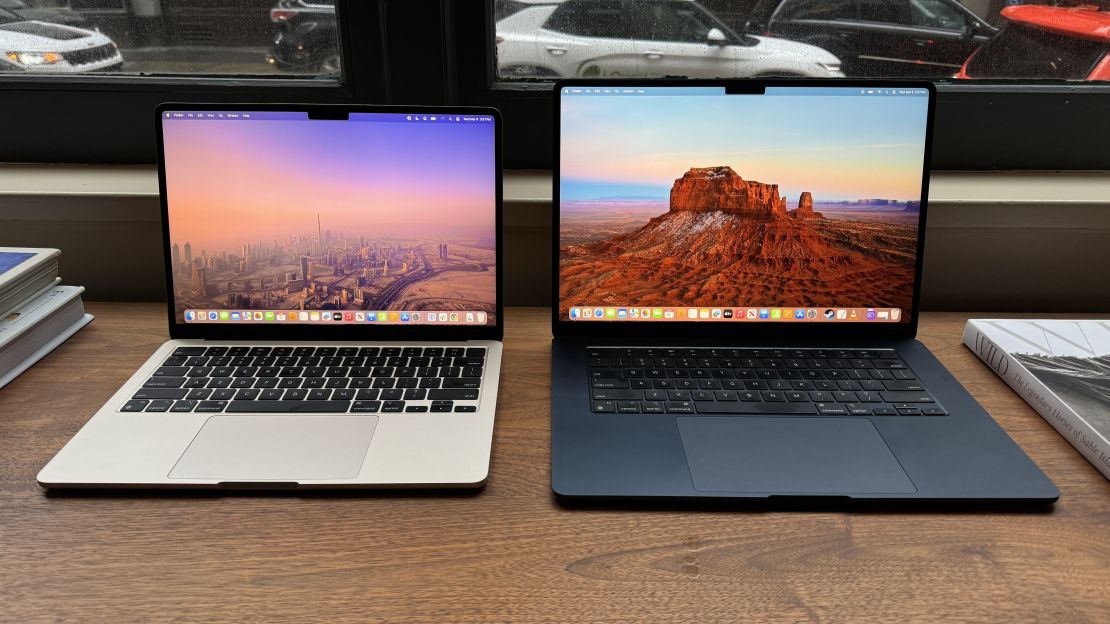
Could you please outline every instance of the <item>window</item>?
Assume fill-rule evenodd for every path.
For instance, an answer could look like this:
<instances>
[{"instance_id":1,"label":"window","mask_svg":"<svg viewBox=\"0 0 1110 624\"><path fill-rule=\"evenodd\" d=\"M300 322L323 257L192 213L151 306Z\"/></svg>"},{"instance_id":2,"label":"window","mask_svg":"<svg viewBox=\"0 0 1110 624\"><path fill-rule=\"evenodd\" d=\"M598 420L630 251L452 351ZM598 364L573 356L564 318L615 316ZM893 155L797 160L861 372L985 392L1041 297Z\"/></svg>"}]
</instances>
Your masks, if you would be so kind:
<instances>
[{"instance_id":1,"label":"window","mask_svg":"<svg viewBox=\"0 0 1110 624\"><path fill-rule=\"evenodd\" d=\"M1102 124L1110 93L1110 0L701 0L679 3L688 16L703 15L707 23L719 23L726 45L701 39L705 24L681 22L663 1L627 0L622 5L653 23L630 26L623 38L592 39L566 34L553 52L538 25L557 10L567 19L595 3L579 0L492 1L484 14L459 7L447 14L454 37L459 101L501 107L508 126L528 129L518 145L512 131L506 134L506 163L516 167L550 168L551 131L544 121L551 118L550 82L560 77L654 76L727 77L787 75L811 77L908 77L933 80L939 87L933 167L939 169L1110 169L1110 124ZM475 43L485 30L486 55ZM616 2L604 3L614 15ZM658 37L681 39L670 43Z\"/></svg>"},{"instance_id":2,"label":"window","mask_svg":"<svg viewBox=\"0 0 1110 624\"><path fill-rule=\"evenodd\" d=\"M853 20L858 19L858 11L856 0L789 0L781 7L780 19L787 20Z\"/></svg>"},{"instance_id":3,"label":"window","mask_svg":"<svg viewBox=\"0 0 1110 624\"><path fill-rule=\"evenodd\" d=\"M550 12L546 7L531 7L525 10L525 15L535 13L538 17L550 13L550 17L543 25L544 29L576 36L594 38L628 38L628 32L621 0L611 0L598 2L567 2Z\"/></svg>"},{"instance_id":4,"label":"window","mask_svg":"<svg viewBox=\"0 0 1110 624\"><path fill-rule=\"evenodd\" d=\"M0 71L12 73L85 74L243 76L262 76L275 79L309 77L338 80L340 69L335 0L239 0L224 2L204 2L187 0L73 1L69 7L46 5L35 0L0 0Z\"/></svg>"},{"instance_id":5,"label":"window","mask_svg":"<svg viewBox=\"0 0 1110 624\"><path fill-rule=\"evenodd\" d=\"M665 1L666 2L645 2L639 9L638 21L645 20L650 26L650 40L661 41L706 44L710 30L720 27L693 3Z\"/></svg>"},{"instance_id":6,"label":"window","mask_svg":"<svg viewBox=\"0 0 1110 624\"><path fill-rule=\"evenodd\" d=\"M387 78L384 0L2 0L0 15L12 14L16 17L0 18L0 88L10 120L0 147L0 162L49 162L116 163L153 162L155 156L153 110L161 102L251 102L370 103L387 101L391 85Z\"/></svg>"},{"instance_id":7,"label":"window","mask_svg":"<svg viewBox=\"0 0 1110 624\"><path fill-rule=\"evenodd\" d=\"M1070 40L1066 37L1022 26L1013 25L1006 28L972 57L967 66L967 74L973 77L992 78L1029 77L1045 79L1060 79L1083 80L1094 70L1096 64L1108 55L1108 43L1091 40Z\"/></svg>"}]
</instances>

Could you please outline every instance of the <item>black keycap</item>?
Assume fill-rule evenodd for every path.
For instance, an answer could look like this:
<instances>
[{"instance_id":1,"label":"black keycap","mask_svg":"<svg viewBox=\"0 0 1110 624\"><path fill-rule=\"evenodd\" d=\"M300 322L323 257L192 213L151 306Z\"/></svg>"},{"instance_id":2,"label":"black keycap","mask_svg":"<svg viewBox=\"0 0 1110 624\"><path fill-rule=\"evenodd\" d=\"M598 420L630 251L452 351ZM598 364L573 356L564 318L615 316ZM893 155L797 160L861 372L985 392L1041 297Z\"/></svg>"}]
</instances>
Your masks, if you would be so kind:
<instances>
[{"instance_id":1,"label":"black keycap","mask_svg":"<svg viewBox=\"0 0 1110 624\"><path fill-rule=\"evenodd\" d=\"M220 400L224 401L232 399L235 395L236 391L235 389L215 389L208 399L213 400Z\"/></svg>"},{"instance_id":2,"label":"black keycap","mask_svg":"<svg viewBox=\"0 0 1110 624\"><path fill-rule=\"evenodd\" d=\"M403 399L404 389L385 389L381 390L380 399L384 401L398 401Z\"/></svg>"},{"instance_id":3,"label":"black keycap","mask_svg":"<svg viewBox=\"0 0 1110 624\"><path fill-rule=\"evenodd\" d=\"M177 347L173 353L174 356L187 356L200 355L205 352L205 347L184 347Z\"/></svg>"},{"instance_id":4,"label":"black keycap","mask_svg":"<svg viewBox=\"0 0 1110 624\"><path fill-rule=\"evenodd\" d=\"M921 415L921 411L916 408L896 408L899 415Z\"/></svg>"},{"instance_id":5,"label":"black keycap","mask_svg":"<svg viewBox=\"0 0 1110 624\"><path fill-rule=\"evenodd\" d=\"M462 368L461 375L463 377L472 377L476 378L482 376L482 367L476 366L470 366Z\"/></svg>"},{"instance_id":6,"label":"black keycap","mask_svg":"<svg viewBox=\"0 0 1110 624\"><path fill-rule=\"evenodd\" d=\"M351 411L354 412L369 412L371 413L380 411L381 406L381 402L376 400L372 401L355 401L352 406Z\"/></svg>"},{"instance_id":7,"label":"black keycap","mask_svg":"<svg viewBox=\"0 0 1110 624\"><path fill-rule=\"evenodd\" d=\"M643 401L641 404L642 413L664 413L665 409L663 401Z\"/></svg>"},{"instance_id":8,"label":"black keycap","mask_svg":"<svg viewBox=\"0 0 1110 624\"><path fill-rule=\"evenodd\" d=\"M355 398L360 401L370 401L379 399L380 390L367 388L358 390Z\"/></svg>"},{"instance_id":9,"label":"black keycap","mask_svg":"<svg viewBox=\"0 0 1110 624\"><path fill-rule=\"evenodd\" d=\"M205 350L204 355L212 357L213 356L223 356L227 354L228 347L220 346L212 346L214 347L209 347Z\"/></svg>"},{"instance_id":10,"label":"black keycap","mask_svg":"<svg viewBox=\"0 0 1110 624\"><path fill-rule=\"evenodd\" d=\"M848 415L848 410L843 405L838 403L815 403L818 413L825 415Z\"/></svg>"},{"instance_id":11,"label":"black keycap","mask_svg":"<svg viewBox=\"0 0 1110 624\"><path fill-rule=\"evenodd\" d=\"M667 413L694 413L694 401L668 401L664 403Z\"/></svg>"},{"instance_id":12,"label":"black keycap","mask_svg":"<svg viewBox=\"0 0 1110 624\"><path fill-rule=\"evenodd\" d=\"M261 378L257 378L255 382L253 387L263 389L274 388L278 385L279 379L275 377L263 377Z\"/></svg>"},{"instance_id":13,"label":"black keycap","mask_svg":"<svg viewBox=\"0 0 1110 624\"><path fill-rule=\"evenodd\" d=\"M200 388L205 387L210 380L205 377L197 377L193 378L188 378L185 382L182 387L191 389L194 388Z\"/></svg>"},{"instance_id":14,"label":"black keycap","mask_svg":"<svg viewBox=\"0 0 1110 624\"><path fill-rule=\"evenodd\" d=\"M150 402L145 411L150 412L167 412L174 402L175 401L167 399L157 399Z\"/></svg>"},{"instance_id":15,"label":"black keycap","mask_svg":"<svg viewBox=\"0 0 1110 624\"><path fill-rule=\"evenodd\" d=\"M603 401L594 401L592 405L592 411L595 413L616 413L616 401L606 400Z\"/></svg>"},{"instance_id":16,"label":"black keycap","mask_svg":"<svg viewBox=\"0 0 1110 624\"><path fill-rule=\"evenodd\" d=\"M255 379L250 377L244 377L240 378L234 378L231 383L229 387L237 389L242 388L249 388L253 386Z\"/></svg>"},{"instance_id":17,"label":"black keycap","mask_svg":"<svg viewBox=\"0 0 1110 624\"><path fill-rule=\"evenodd\" d=\"M186 398L193 400L202 400L206 399L210 396L213 391L212 389L204 388L197 388L189 391Z\"/></svg>"},{"instance_id":18,"label":"black keycap","mask_svg":"<svg viewBox=\"0 0 1110 624\"><path fill-rule=\"evenodd\" d=\"M341 347L337 349L336 355L340 357L349 357L356 356L359 352L358 348L354 347Z\"/></svg>"},{"instance_id":19,"label":"black keycap","mask_svg":"<svg viewBox=\"0 0 1110 624\"><path fill-rule=\"evenodd\" d=\"M640 413L640 404L636 401L617 401L617 413Z\"/></svg>"},{"instance_id":20,"label":"black keycap","mask_svg":"<svg viewBox=\"0 0 1110 624\"><path fill-rule=\"evenodd\" d=\"M355 397L355 390L351 389L338 389L333 391L332 395L331 400L335 401L340 400L353 400Z\"/></svg>"},{"instance_id":21,"label":"black keycap","mask_svg":"<svg viewBox=\"0 0 1110 624\"><path fill-rule=\"evenodd\" d=\"M428 406L422 405L410 405L405 408L405 412L414 413L421 413L428 412Z\"/></svg>"},{"instance_id":22,"label":"black keycap","mask_svg":"<svg viewBox=\"0 0 1110 624\"><path fill-rule=\"evenodd\" d=\"M292 355L299 357L312 356L315 350L313 347L298 347L293 350Z\"/></svg>"},{"instance_id":23,"label":"black keycap","mask_svg":"<svg viewBox=\"0 0 1110 624\"><path fill-rule=\"evenodd\" d=\"M697 413L747 414L811 414L815 413L813 405L808 403L777 402L773 403L755 402L742 402L730 402L696 403Z\"/></svg>"},{"instance_id":24,"label":"black keycap","mask_svg":"<svg viewBox=\"0 0 1110 624\"><path fill-rule=\"evenodd\" d=\"M309 390L303 389L290 389L285 391L285 393L282 398L283 401L299 401L304 400L307 396Z\"/></svg>"},{"instance_id":25,"label":"black keycap","mask_svg":"<svg viewBox=\"0 0 1110 624\"><path fill-rule=\"evenodd\" d=\"M271 347L266 347L260 346L251 348L247 355L254 357L265 357L270 355L271 351Z\"/></svg>"},{"instance_id":26,"label":"black keycap","mask_svg":"<svg viewBox=\"0 0 1110 624\"><path fill-rule=\"evenodd\" d=\"M206 412L210 413L221 412L228 406L228 401L222 400L207 400L203 401L200 401L194 410L196 412Z\"/></svg>"},{"instance_id":27,"label":"black keycap","mask_svg":"<svg viewBox=\"0 0 1110 624\"><path fill-rule=\"evenodd\" d=\"M386 401L383 403L381 411L384 412L388 412L392 413L403 412L405 405L404 401L396 400Z\"/></svg>"},{"instance_id":28,"label":"black keycap","mask_svg":"<svg viewBox=\"0 0 1110 624\"><path fill-rule=\"evenodd\" d=\"M205 387L210 388L226 388L230 386L233 380L227 377L217 377L215 378L209 378L207 383Z\"/></svg>"},{"instance_id":29,"label":"black keycap","mask_svg":"<svg viewBox=\"0 0 1110 624\"><path fill-rule=\"evenodd\" d=\"M667 400L672 401L686 401L691 400L690 392L686 390L671 390L667 392Z\"/></svg>"},{"instance_id":30,"label":"black keycap","mask_svg":"<svg viewBox=\"0 0 1110 624\"><path fill-rule=\"evenodd\" d=\"M431 405L431 412L451 412L453 407L453 402L446 400L441 400L437 401L433 401Z\"/></svg>"},{"instance_id":31,"label":"black keycap","mask_svg":"<svg viewBox=\"0 0 1110 624\"><path fill-rule=\"evenodd\" d=\"M312 401L327 401L330 397L332 391L329 389L314 389L310 390L308 395L307 400Z\"/></svg>"},{"instance_id":32,"label":"black keycap","mask_svg":"<svg viewBox=\"0 0 1110 624\"><path fill-rule=\"evenodd\" d=\"M876 407L872 409L873 415L897 415L897 411L893 408L887 407Z\"/></svg>"},{"instance_id":33,"label":"black keycap","mask_svg":"<svg viewBox=\"0 0 1110 624\"><path fill-rule=\"evenodd\" d=\"M881 382L884 388L879 388L880 390L884 389L888 391L911 391L924 392L924 387L918 380L892 380L890 381Z\"/></svg>"},{"instance_id":34,"label":"black keycap","mask_svg":"<svg viewBox=\"0 0 1110 624\"><path fill-rule=\"evenodd\" d=\"M258 398L261 391L256 389L241 389L234 393L234 400L254 400ZM212 397L215 398L222 398L220 397Z\"/></svg>"},{"instance_id":35,"label":"black keycap","mask_svg":"<svg viewBox=\"0 0 1110 624\"><path fill-rule=\"evenodd\" d=\"M463 412L472 413L477 411L477 406L471 405L456 405L454 408L454 412Z\"/></svg>"},{"instance_id":36,"label":"black keycap","mask_svg":"<svg viewBox=\"0 0 1110 624\"><path fill-rule=\"evenodd\" d=\"M857 403L847 403L843 405L849 412L852 415L871 415L871 409L864 405Z\"/></svg>"},{"instance_id":37,"label":"black keycap","mask_svg":"<svg viewBox=\"0 0 1110 624\"><path fill-rule=\"evenodd\" d=\"M193 400L177 400L173 405L169 411L172 412L191 412L196 406L198 402Z\"/></svg>"},{"instance_id":38,"label":"black keycap","mask_svg":"<svg viewBox=\"0 0 1110 624\"><path fill-rule=\"evenodd\" d=\"M152 376L155 377L181 377L187 375L190 369L185 366L162 366L155 370Z\"/></svg>"},{"instance_id":39,"label":"black keycap","mask_svg":"<svg viewBox=\"0 0 1110 624\"><path fill-rule=\"evenodd\" d=\"M638 400L644 398L644 391L640 390L622 389L596 389L592 391L592 398L595 400Z\"/></svg>"},{"instance_id":40,"label":"black keycap","mask_svg":"<svg viewBox=\"0 0 1110 624\"><path fill-rule=\"evenodd\" d=\"M285 378L281 379L277 387L282 388L300 388L303 379L299 378Z\"/></svg>"},{"instance_id":41,"label":"black keycap","mask_svg":"<svg viewBox=\"0 0 1110 624\"><path fill-rule=\"evenodd\" d=\"M184 366L188 358L181 356L169 356L162 364L162 366Z\"/></svg>"},{"instance_id":42,"label":"black keycap","mask_svg":"<svg viewBox=\"0 0 1110 624\"><path fill-rule=\"evenodd\" d=\"M301 387L308 389L316 389L323 388L325 384L326 379L322 377L313 377L311 378L303 378Z\"/></svg>"},{"instance_id":43,"label":"black keycap","mask_svg":"<svg viewBox=\"0 0 1110 624\"><path fill-rule=\"evenodd\" d=\"M152 377L146 381L143 385L144 388L179 388L185 383L186 379L183 377Z\"/></svg>"},{"instance_id":44,"label":"black keycap","mask_svg":"<svg viewBox=\"0 0 1110 624\"><path fill-rule=\"evenodd\" d=\"M926 393L922 392L915 392L907 391L903 392L893 391L885 391L879 393L885 402L892 403L933 403L934 399Z\"/></svg>"},{"instance_id":45,"label":"black keycap","mask_svg":"<svg viewBox=\"0 0 1110 624\"><path fill-rule=\"evenodd\" d=\"M425 400L427 394L427 390L415 388L404 390L404 400Z\"/></svg>"},{"instance_id":46,"label":"black keycap","mask_svg":"<svg viewBox=\"0 0 1110 624\"><path fill-rule=\"evenodd\" d=\"M326 413L347 412L351 405L351 401L329 401L325 400L315 401L267 401L256 400L252 401L230 401L227 406L227 413L264 413L268 412L287 413L291 412L302 413Z\"/></svg>"},{"instance_id":47,"label":"black keycap","mask_svg":"<svg viewBox=\"0 0 1110 624\"><path fill-rule=\"evenodd\" d=\"M267 389L262 391L258 398L260 400L281 400L284 390L279 389Z\"/></svg>"},{"instance_id":48,"label":"black keycap","mask_svg":"<svg viewBox=\"0 0 1110 624\"><path fill-rule=\"evenodd\" d=\"M143 399L133 399L126 402L120 409L121 412L140 412L144 410L150 402L150 401Z\"/></svg>"},{"instance_id":49,"label":"black keycap","mask_svg":"<svg viewBox=\"0 0 1110 624\"><path fill-rule=\"evenodd\" d=\"M183 399L187 393L188 390L176 388L171 389L157 388L146 388L144 387L136 392L131 399Z\"/></svg>"},{"instance_id":50,"label":"black keycap","mask_svg":"<svg viewBox=\"0 0 1110 624\"><path fill-rule=\"evenodd\" d=\"M332 378L326 378L325 388L347 388L349 381L346 377L336 377Z\"/></svg>"},{"instance_id":51,"label":"black keycap","mask_svg":"<svg viewBox=\"0 0 1110 624\"><path fill-rule=\"evenodd\" d=\"M769 391L762 391L761 394L763 401L770 402L786 402L786 397L783 391L779 391L771 390Z\"/></svg>"},{"instance_id":52,"label":"black keycap","mask_svg":"<svg viewBox=\"0 0 1110 624\"><path fill-rule=\"evenodd\" d=\"M923 415L939 416L940 415L947 415L947 412L943 408L937 407L921 407L920 410Z\"/></svg>"}]
</instances>

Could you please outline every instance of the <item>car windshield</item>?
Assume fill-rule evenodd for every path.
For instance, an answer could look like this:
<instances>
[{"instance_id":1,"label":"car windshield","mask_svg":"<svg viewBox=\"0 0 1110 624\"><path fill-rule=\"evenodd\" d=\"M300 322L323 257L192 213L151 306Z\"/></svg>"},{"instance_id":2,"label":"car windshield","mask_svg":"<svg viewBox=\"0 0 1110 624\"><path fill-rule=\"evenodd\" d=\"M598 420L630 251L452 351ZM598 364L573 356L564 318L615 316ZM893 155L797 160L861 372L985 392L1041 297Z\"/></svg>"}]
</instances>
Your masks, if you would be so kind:
<instances>
[{"instance_id":1,"label":"car windshield","mask_svg":"<svg viewBox=\"0 0 1110 624\"><path fill-rule=\"evenodd\" d=\"M1067 35L1052 33L1044 30L1017 24L1010 24L993 39L982 47L968 62L967 73L972 78L1008 78L1013 77L1051 79L1086 79L1093 67L1107 52L1108 44Z\"/></svg>"}]
</instances>

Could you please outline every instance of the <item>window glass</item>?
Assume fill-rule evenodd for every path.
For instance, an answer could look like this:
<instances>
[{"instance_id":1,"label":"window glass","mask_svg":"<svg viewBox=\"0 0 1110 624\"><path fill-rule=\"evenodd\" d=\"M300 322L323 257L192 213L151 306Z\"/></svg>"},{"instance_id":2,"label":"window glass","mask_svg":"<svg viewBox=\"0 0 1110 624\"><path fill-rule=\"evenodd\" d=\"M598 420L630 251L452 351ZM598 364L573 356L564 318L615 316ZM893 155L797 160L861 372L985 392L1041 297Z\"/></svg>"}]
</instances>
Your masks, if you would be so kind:
<instances>
[{"instance_id":1,"label":"window glass","mask_svg":"<svg viewBox=\"0 0 1110 624\"><path fill-rule=\"evenodd\" d=\"M703 44L707 42L707 37L710 30L718 27L708 16L692 3L682 2L648 2L643 5L644 18L653 26L651 38L658 41L686 42Z\"/></svg>"},{"instance_id":2,"label":"window glass","mask_svg":"<svg viewBox=\"0 0 1110 624\"><path fill-rule=\"evenodd\" d=\"M858 18L856 0L788 0L783 5L779 14L779 19L784 20L853 20Z\"/></svg>"},{"instance_id":3,"label":"window glass","mask_svg":"<svg viewBox=\"0 0 1110 624\"><path fill-rule=\"evenodd\" d=\"M550 81L558 78L634 76L743 77L786 76L822 78L913 78L939 80L989 78L1110 81L1110 39L1110 0L821 0L491 0L495 31L493 46L499 81ZM991 61L993 69L985 71L985 60L976 60L977 72L966 71L965 66L981 47L992 56L1005 49L1007 58ZM691 46L651 48L646 42L715 45L712 49ZM725 35L725 45L717 46L706 37L714 27Z\"/></svg>"},{"instance_id":4,"label":"window glass","mask_svg":"<svg viewBox=\"0 0 1110 624\"><path fill-rule=\"evenodd\" d=\"M294 77L339 78L340 69L335 0L0 0L0 73L36 73L60 75L88 75L97 74Z\"/></svg>"},{"instance_id":5,"label":"window glass","mask_svg":"<svg viewBox=\"0 0 1110 624\"><path fill-rule=\"evenodd\" d=\"M1077 41L1035 29L1017 26L1007 28L974 56L968 63L967 74L972 78L999 78L1022 77L1061 79L1084 79L1096 63L1107 55L1110 45L1095 40Z\"/></svg>"},{"instance_id":6,"label":"window glass","mask_svg":"<svg viewBox=\"0 0 1110 624\"><path fill-rule=\"evenodd\" d=\"M962 31L967 28L967 20L963 13L950 3L943 0L910 0L912 23L917 26L949 30Z\"/></svg>"},{"instance_id":7,"label":"window glass","mask_svg":"<svg viewBox=\"0 0 1110 624\"><path fill-rule=\"evenodd\" d=\"M557 8L544 25L545 29L577 36L596 38L627 38L629 34L624 18L622 3L618 0L597 2L567 2ZM534 11L538 9L530 7L529 10ZM544 11L541 6L538 11Z\"/></svg>"}]
</instances>

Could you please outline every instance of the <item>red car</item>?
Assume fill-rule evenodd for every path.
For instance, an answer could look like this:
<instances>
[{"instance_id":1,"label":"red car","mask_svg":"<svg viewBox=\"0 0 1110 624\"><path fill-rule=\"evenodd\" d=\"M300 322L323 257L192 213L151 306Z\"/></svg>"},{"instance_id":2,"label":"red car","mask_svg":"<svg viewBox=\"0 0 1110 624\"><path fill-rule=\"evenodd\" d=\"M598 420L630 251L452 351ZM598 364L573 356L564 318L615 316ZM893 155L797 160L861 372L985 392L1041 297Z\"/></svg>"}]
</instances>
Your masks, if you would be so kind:
<instances>
[{"instance_id":1,"label":"red car","mask_svg":"<svg viewBox=\"0 0 1110 624\"><path fill-rule=\"evenodd\" d=\"M1008 21L1001 31L969 57L954 78L1021 78L1106 81L1110 79L1110 12L1095 6L1062 7L1030 5L1018 5L1004 8L1000 13Z\"/></svg>"}]
</instances>

